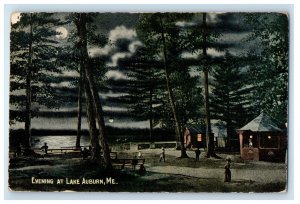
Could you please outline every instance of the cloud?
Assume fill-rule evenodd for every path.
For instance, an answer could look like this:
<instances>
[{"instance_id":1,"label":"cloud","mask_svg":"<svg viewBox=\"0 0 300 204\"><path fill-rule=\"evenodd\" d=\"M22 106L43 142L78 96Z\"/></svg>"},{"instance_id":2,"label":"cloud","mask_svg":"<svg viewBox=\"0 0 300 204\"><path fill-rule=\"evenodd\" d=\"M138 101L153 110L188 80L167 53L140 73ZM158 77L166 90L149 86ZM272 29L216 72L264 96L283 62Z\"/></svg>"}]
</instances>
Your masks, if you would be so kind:
<instances>
[{"instance_id":1,"label":"cloud","mask_svg":"<svg viewBox=\"0 0 300 204\"><path fill-rule=\"evenodd\" d=\"M111 43L115 43L118 39L127 39L132 40L136 38L137 38L137 33L133 29L129 29L122 25L123 26L118 26L114 29L109 32L109 41L110 39Z\"/></svg>"},{"instance_id":2,"label":"cloud","mask_svg":"<svg viewBox=\"0 0 300 204\"><path fill-rule=\"evenodd\" d=\"M212 48L208 48L207 50L207 54L212 56L213 57L218 57L226 55L225 54L225 52L221 52L216 50Z\"/></svg>"},{"instance_id":3,"label":"cloud","mask_svg":"<svg viewBox=\"0 0 300 204\"><path fill-rule=\"evenodd\" d=\"M183 52L181 55L182 58L189 59L197 59L199 56L200 54L201 56L202 52L197 52L193 53L187 52ZM225 52L221 52L216 50L212 48L208 48L207 50L207 54L213 57L217 57L224 56Z\"/></svg>"},{"instance_id":4,"label":"cloud","mask_svg":"<svg viewBox=\"0 0 300 204\"><path fill-rule=\"evenodd\" d=\"M89 48L88 53L89 51L89 56L93 58L96 57L100 56L107 55L112 51L112 47L108 45L106 45L102 48L97 47L93 47Z\"/></svg>"},{"instance_id":5,"label":"cloud","mask_svg":"<svg viewBox=\"0 0 300 204\"><path fill-rule=\"evenodd\" d=\"M131 43L128 47L129 50L132 54L135 53L137 48L143 45L142 42L138 41L135 41Z\"/></svg>"},{"instance_id":6,"label":"cloud","mask_svg":"<svg viewBox=\"0 0 300 204\"><path fill-rule=\"evenodd\" d=\"M110 43L101 48L99 47L93 47L89 48L88 52L90 57L107 56L111 56L111 61L107 63L108 66L112 66L114 67L118 65L118 60L123 58L130 57L134 54L137 48L143 44L138 40L136 31L132 29L126 27L122 25L123 26L117 26L112 30L109 32L109 36L108 38ZM110 74L108 74L112 77L115 77ZM117 74L116 77L120 77Z\"/></svg>"},{"instance_id":7,"label":"cloud","mask_svg":"<svg viewBox=\"0 0 300 204\"><path fill-rule=\"evenodd\" d=\"M183 58L188 59L197 59L199 55L199 53L194 52L196 53L184 52L181 54L182 59Z\"/></svg>"},{"instance_id":8,"label":"cloud","mask_svg":"<svg viewBox=\"0 0 300 204\"><path fill-rule=\"evenodd\" d=\"M183 21L179 21L175 23L176 26L183 27L192 26L196 24L195 22L189 22Z\"/></svg>"},{"instance_id":9,"label":"cloud","mask_svg":"<svg viewBox=\"0 0 300 204\"><path fill-rule=\"evenodd\" d=\"M127 79L126 74L125 76L122 72L114 70L112 70L108 71L105 75L108 79L112 79L110 78L117 79Z\"/></svg>"},{"instance_id":10,"label":"cloud","mask_svg":"<svg viewBox=\"0 0 300 204\"><path fill-rule=\"evenodd\" d=\"M116 67L118 64L118 60L121 59L125 59L123 58L129 57L133 54L125 52L118 52L120 53L115 53L111 58L111 62L106 64L109 66L114 67Z\"/></svg>"}]
</instances>

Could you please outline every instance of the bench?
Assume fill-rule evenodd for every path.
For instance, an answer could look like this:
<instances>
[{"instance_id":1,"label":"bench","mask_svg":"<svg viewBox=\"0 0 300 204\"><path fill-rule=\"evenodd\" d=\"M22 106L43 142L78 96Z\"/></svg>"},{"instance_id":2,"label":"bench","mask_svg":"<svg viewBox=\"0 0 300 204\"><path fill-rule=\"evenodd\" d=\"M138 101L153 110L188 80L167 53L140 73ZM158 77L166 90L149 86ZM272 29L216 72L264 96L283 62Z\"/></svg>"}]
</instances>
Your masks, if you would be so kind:
<instances>
[{"instance_id":1,"label":"bench","mask_svg":"<svg viewBox=\"0 0 300 204\"><path fill-rule=\"evenodd\" d=\"M110 156L111 160L116 160L117 158L117 152L110 152ZM101 157L103 157L103 152L101 152Z\"/></svg>"},{"instance_id":2,"label":"bench","mask_svg":"<svg viewBox=\"0 0 300 204\"><path fill-rule=\"evenodd\" d=\"M81 156L81 152L82 152L80 148L73 148L75 149L67 148L57 148L49 149L48 147L47 152L47 156L66 156L66 155L70 156L74 156L78 157ZM37 149L32 149L37 153L46 155L44 149L36 148Z\"/></svg>"},{"instance_id":3,"label":"bench","mask_svg":"<svg viewBox=\"0 0 300 204\"><path fill-rule=\"evenodd\" d=\"M135 158L131 158L133 159L116 159L112 161L112 163L113 167L114 167L118 168L123 169L126 167L131 167L134 171L136 168L136 166L140 166L141 169L143 167L145 163L145 159Z\"/></svg>"}]
</instances>

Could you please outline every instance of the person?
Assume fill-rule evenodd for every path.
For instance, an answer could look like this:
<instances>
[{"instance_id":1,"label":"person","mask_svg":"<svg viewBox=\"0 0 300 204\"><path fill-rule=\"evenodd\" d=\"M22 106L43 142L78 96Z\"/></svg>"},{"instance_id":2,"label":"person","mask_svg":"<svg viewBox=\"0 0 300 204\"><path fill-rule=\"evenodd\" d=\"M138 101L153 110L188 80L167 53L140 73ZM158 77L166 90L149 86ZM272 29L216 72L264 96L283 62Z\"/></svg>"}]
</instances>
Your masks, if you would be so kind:
<instances>
[{"instance_id":1,"label":"person","mask_svg":"<svg viewBox=\"0 0 300 204\"><path fill-rule=\"evenodd\" d=\"M21 145L20 143L17 147L16 152L16 156L21 156L22 150Z\"/></svg>"},{"instance_id":2,"label":"person","mask_svg":"<svg viewBox=\"0 0 300 204\"><path fill-rule=\"evenodd\" d=\"M224 167L225 169L225 175L224 182L231 182L231 173L230 166L231 160L232 159L228 158L226 159L226 163Z\"/></svg>"},{"instance_id":3,"label":"person","mask_svg":"<svg viewBox=\"0 0 300 204\"><path fill-rule=\"evenodd\" d=\"M253 147L253 143L251 138L249 138L249 148L252 148Z\"/></svg>"},{"instance_id":4,"label":"person","mask_svg":"<svg viewBox=\"0 0 300 204\"><path fill-rule=\"evenodd\" d=\"M48 147L46 142L43 144L45 145L40 148L43 149L46 155L47 153Z\"/></svg>"},{"instance_id":5,"label":"person","mask_svg":"<svg viewBox=\"0 0 300 204\"><path fill-rule=\"evenodd\" d=\"M160 155L160 160L159 160L161 163L162 159L165 163L165 150L162 146L162 151Z\"/></svg>"},{"instance_id":6,"label":"person","mask_svg":"<svg viewBox=\"0 0 300 204\"><path fill-rule=\"evenodd\" d=\"M89 152L87 148L85 146L83 152L82 150L82 155L83 159L87 158L89 156Z\"/></svg>"},{"instance_id":7,"label":"person","mask_svg":"<svg viewBox=\"0 0 300 204\"><path fill-rule=\"evenodd\" d=\"M201 152L199 148L198 147L195 151L196 159L196 161L199 161L200 154Z\"/></svg>"},{"instance_id":8,"label":"person","mask_svg":"<svg viewBox=\"0 0 300 204\"><path fill-rule=\"evenodd\" d=\"M137 157L140 158L142 158L142 154L140 150L139 149Z\"/></svg>"},{"instance_id":9,"label":"person","mask_svg":"<svg viewBox=\"0 0 300 204\"><path fill-rule=\"evenodd\" d=\"M145 175L146 171L146 169L144 165L142 164L141 164L139 169L138 172L139 175Z\"/></svg>"},{"instance_id":10,"label":"person","mask_svg":"<svg viewBox=\"0 0 300 204\"><path fill-rule=\"evenodd\" d=\"M136 156L135 156L133 160L132 161L132 169L135 170L136 168L137 163L138 165L138 160Z\"/></svg>"}]
</instances>

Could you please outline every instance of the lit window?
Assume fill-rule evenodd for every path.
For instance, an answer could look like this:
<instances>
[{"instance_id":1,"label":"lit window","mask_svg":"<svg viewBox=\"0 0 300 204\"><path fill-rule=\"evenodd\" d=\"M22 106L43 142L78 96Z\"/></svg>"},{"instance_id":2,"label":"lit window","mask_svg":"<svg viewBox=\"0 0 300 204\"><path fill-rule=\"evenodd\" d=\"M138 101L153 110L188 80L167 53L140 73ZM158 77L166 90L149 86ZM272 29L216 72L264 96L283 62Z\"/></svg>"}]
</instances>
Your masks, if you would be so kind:
<instances>
[{"instance_id":1,"label":"lit window","mask_svg":"<svg viewBox=\"0 0 300 204\"><path fill-rule=\"evenodd\" d=\"M200 142L202 141L202 134L198 133L200 134L197 134L197 141Z\"/></svg>"}]
</instances>

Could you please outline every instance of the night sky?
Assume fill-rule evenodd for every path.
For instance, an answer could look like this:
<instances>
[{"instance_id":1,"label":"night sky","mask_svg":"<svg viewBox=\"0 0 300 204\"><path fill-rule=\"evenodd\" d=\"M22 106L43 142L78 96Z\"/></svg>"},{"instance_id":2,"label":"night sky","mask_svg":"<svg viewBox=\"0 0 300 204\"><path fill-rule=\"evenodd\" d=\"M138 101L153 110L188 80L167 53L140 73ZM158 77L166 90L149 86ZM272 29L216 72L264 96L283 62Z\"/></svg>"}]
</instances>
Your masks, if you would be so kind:
<instances>
[{"instance_id":1,"label":"night sky","mask_svg":"<svg viewBox=\"0 0 300 204\"><path fill-rule=\"evenodd\" d=\"M133 55L138 47L142 45L134 28L139 18L139 13L97 13L94 23L96 27L95 32L103 34L108 37L109 43L102 47L90 45L88 50L90 58L106 56L106 65L112 68L106 74L107 79L112 79L117 80L126 79L126 75L119 71L117 66L120 59L129 58ZM235 45L229 51L233 54L241 54L245 53L250 49L259 50L258 44L252 43L239 42L248 34L247 25L242 24L241 17L244 13L212 13L208 15L208 23L220 23L228 29L222 31L225 33L220 40L226 43L230 42ZM59 109L52 110L44 107L40 109L41 113L39 117L32 119L32 128L39 129L76 129L77 125L76 111L77 109L77 99L72 103L64 103ZM108 97L118 97L125 93L116 91L113 86L110 91L100 94L103 104L104 111L109 112L105 118L106 125L117 127L149 128L149 121L137 121L128 114L128 108L123 104L109 103L104 100ZM52 86L62 88L67 94L71 94L75 98L77 95L75 86L66 81L58 84L53 83ZM60 40L66 43L70 33L74 31L74 27L71 23L63 26L67 33L63 31L65 36L60 36ZM77 77L80 75L73 71L63 71L62 77ZM178 22L177 26L186 26L200 20L200 18L195 18L190 22ZM221 56L225 52L219 52L213 49L209 49L208 54L212 56ZM187 53L183 53L181 57L188 58L193 58L196 54ZM24 123L17 123L10 128L24 128ZM58 13L57 16L62 19L65 19L68 13ZM83 119L83 129L88 129L85 116ZM114 123L109 123L108 118L114 118ZM198 75L202 77L201 73L194 72L193 75ZM52 111L57 114L51 114Z\"/></svg>"}]
</instances>

